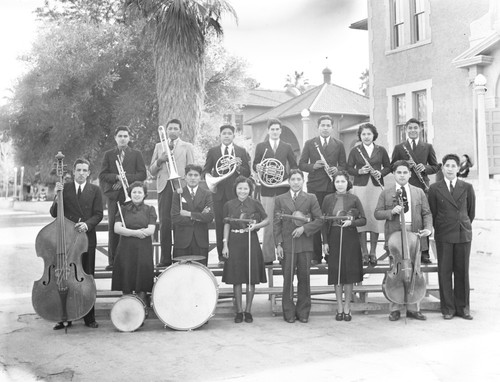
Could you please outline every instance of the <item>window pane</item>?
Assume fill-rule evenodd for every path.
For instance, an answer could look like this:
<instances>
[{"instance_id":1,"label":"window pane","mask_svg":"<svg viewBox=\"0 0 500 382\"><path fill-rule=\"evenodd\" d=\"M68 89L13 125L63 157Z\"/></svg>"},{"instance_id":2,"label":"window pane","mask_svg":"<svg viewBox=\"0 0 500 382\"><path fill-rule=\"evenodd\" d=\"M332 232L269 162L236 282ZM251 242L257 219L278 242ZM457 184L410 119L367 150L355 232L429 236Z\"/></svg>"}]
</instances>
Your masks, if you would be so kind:
<instances>
[{"instance_id":1,"label":"window pane","mask_svg":"<svg viewBox=\"0 0 500 382\"><path fill-rule=\"evenodd\" d=\"M406 100L404 95L394 96L394 106L395 114L394 118L396 126L395 125L395 130L398 142L402 142L405 138L405 134L404 125L406 121Z\"/></svg>"},{"instance_id":2,"label":"window pane","mask_svg":"<svg viewBox=\"0 0 500 382\"><path fill-rule=\"evenodd\" d=\"M404 15L402 3L402 0L395 0L394 3L394 10L395 20L395 24L403 23L404 21Z\"/></svg>"},{"instance_id":3,"label":"window pane","mask_svg":"<svg viewBox=\"0 0 500 382\"><path fill-rule=\"evenodd\" d=\"M393 0L392 5L392 23L393 31L392 29L393 37L392 35L393 41L393 48L401 47L404 43L404 10L402 0Z\"/></svg>"},{"instance_id":4,"label":"window pane","mask_svg":"<svg viewBox=\"0 0 500 382\"><path fill-rule=\"evenodd\" d=\"M424 0L414 0L415 9L415 13L420 13L425 11L425 9Z\"/></svg>"},{"instance_id":5,"label":"window pane","mask_svg":"<svg viewBox=\"0 0 500 382\"><path fill-rule=\"evenodd\" d=\"M421 134L421 138L425 143L427 140L427 95L425 89L424 91L416 92L414 93L415 105L415 116L422 124L423 128Z\"/></svg>"}]
</instances>

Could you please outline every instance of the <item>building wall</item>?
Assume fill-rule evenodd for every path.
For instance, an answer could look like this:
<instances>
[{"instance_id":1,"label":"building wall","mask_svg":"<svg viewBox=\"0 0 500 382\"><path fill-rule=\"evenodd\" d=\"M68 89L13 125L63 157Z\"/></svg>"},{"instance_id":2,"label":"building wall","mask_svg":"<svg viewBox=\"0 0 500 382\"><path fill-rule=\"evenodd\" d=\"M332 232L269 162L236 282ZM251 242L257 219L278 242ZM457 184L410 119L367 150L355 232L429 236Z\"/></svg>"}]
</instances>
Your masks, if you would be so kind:
<instances>
[{"instance_id":1,"label":"building wall","mask_svg":"<svg viewBox=\"0 0 500 382\"><path fill-rule=\"evenodd\" d=\"M420 43L392 50L390 34L390 0L369 0L368 24L371 53L370 57L371 93L373 97L371 105L371 114L373 122L379 130L379 143L386 146L390 154L398 138L393 127L394 111L391 96L399 92L408 94L422 86L428 91L427 101L428 141L434 145L438 158L451 151L458 153L474 153L475 142L474 125L473 89L468 77L467 70L456 68L451 61L469 47L470 27L471 22L488 12L489 0L453 0L425 1L429 14L429 38ZM407 112L406 120L415 116ZM410 105L407 99L407 111Z\"/></svg>"}]
</instances>

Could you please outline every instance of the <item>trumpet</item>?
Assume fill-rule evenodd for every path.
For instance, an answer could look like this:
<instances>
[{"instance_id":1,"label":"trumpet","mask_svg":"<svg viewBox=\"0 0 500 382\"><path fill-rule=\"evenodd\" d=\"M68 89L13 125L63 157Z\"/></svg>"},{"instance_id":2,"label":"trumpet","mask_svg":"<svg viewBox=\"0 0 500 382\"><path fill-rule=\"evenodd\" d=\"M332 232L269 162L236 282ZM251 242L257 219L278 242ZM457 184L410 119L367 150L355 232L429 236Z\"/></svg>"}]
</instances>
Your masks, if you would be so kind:
<instances>
[{"instance_id":1,"label":"trumpet","mask_svg":"<svg viewBox=\"0 0 500 382\"><path fill-rule=\"evenodd\" d=\"M375 179L381 189L384 190L384 187L380 181L375 175L375 170L371 165L358 146L357 149L365 163L365 165L369 166L370 175Z\"/></svg>"},{"instance_id":2,"label":"trumpet","mask_svg":"<svg viewBox=\"0 0 500 382\"><path fill-rule=\"evenodd\" d=\"M331 168L328 164L326 160L320 150L320 148L317 142L314 143L314 144L320 156L320 159L325 163L324 168L325 171L332 182L333 182L333 175L329 173Z\"/></svg>"},{"instance_id":3,"label":"trumpet","mask_svg":"<svg viewBox=\"0 0 500 382\"><path fill-rule=\"evenodd\" d=\"M404 144L402 145L405 151L409 158L409 162L410 166L414 172L420 182L423 184L425 192L429 191L429 187L422 175L416 168L416 162L415 162L406 146Z\"/></svg>"},{"instance_id":4,"label":"trumpet","mask_svg":"<svg viewBox=\"0 0 500 382\"><path fill-rule=\"evenodd\" d=\"M159 126L158 131L160 139L161 144L164 152L167 154L168 160L167 159L169 176L168 180L170 180L174 192L181 194L182 192L182 185L180 181L180 176L177 169L176 163L169 146L167 140L167 135L164 126Z\"/></svg>"},{"instance_id":5,"label":"trumpet","mask_svg":"<svg viewBox=\"0 0 500 382\"><path fill-rule=\"evenodd\" d=\"M129 186L128 181L126 177L125 171L124 171L121 159L118 156L118 158L115 162L117 167L120 179L125 196L125 203L127 203L131 201L131 199L129 195L128 194L128 190Z\"/></svg>"},{"instance_id":6,"label":"trumpet","mask_svg":"<svg viewBox=\"0 0 500 382\"><path fill-rule=\"evenodd\" d=\"M228 178L233 174L240 163L241 159L232 155L222 155L217 161L215 165L215 171L218 176L214 176L208 173L205 175L205 179L207 186L212 193L216 193L217 189L217 185L224 180Z\"/></svg>"},{"instance_id":7,"label":"trumpet","mask_svg":"<svg viewBox=\"0 0 500 382\"><path fill-rule=\"evenodd\" d=\"M260 164L261 171L257 171L257 176L261 184L265 186L270 188L285 187L289 187L289 183L287 180L283 180L285 172L284 166L281 162L274 158L268 158L264 159L267 152L267 147L265 151Z\"/></svg>"}]
</instances>

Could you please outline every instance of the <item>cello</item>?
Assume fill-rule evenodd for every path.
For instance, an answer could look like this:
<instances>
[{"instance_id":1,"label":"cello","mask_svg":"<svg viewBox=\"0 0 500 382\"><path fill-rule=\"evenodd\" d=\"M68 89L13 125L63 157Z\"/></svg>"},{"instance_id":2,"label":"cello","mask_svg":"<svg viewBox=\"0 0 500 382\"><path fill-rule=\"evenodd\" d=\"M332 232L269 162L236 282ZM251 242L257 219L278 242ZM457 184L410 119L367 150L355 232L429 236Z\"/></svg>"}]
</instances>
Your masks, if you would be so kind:
<instances>
[{"instance_id":1,"label":"cello","mask_svg":"<svg viewBox=\"0 0 500 382\"><path fill-rule=\"evenodd\" d=\"M394 232L389 238L388 243L389 251L394 260L391 268L385 275L382 285L383 292L386 298L390 301L397 304L415 304L422 300L426 292L426 281L420 269L420 236L412 232L407 232L404 211L402 207L400 214L400 221L401 231ZM399 188L396 196L399 205L403 207L404 203L401 191ZM411 258L415 258L415 264L412 264Z\"/></svg>"},{"instance_id":2,"label":"cello","mask_svg":"<svg viewBox=\"0 0 500 382\"><path fill-rule=\"evenodd\" d=\"M93 307L96 297L96 285L93 277L83 271L81 256L88 248L88 239L86 233L78 232L75 228L75 223L65 217L64 213L63 190L58 190L57 195L57 216L55 220L41 229L36 238L35 245L37 256L44 260L44 272L41 278L34 282L32 292L32 304L36 313L41 317L49 321L62 322L67 330L68 321L72 321L84 317ZM63 161L64 155L59 151L56 157L56 172L59 182L63 183L64 167Z\"/></svg>"}]
</instances>

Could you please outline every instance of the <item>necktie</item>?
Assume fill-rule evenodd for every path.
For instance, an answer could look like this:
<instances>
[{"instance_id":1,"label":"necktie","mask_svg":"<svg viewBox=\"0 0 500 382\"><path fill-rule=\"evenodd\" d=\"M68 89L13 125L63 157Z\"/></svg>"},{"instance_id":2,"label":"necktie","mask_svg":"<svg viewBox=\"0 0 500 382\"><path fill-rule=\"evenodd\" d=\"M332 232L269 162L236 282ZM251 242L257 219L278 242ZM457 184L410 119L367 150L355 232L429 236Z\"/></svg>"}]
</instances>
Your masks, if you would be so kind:
<instances>
[{"instance_id":1,"label":"necktie","mask_svg":"<svg viewBox=\"0 0 500 382\"><path fill-rule=\"evenodd\" d=\"M225 146L224 156L225 155L229 155L229 151L228 146Z\"/></svg>"},{"instance_id":2,"label":"necktie","mask_svg":"<svg viewBox=\"0 0 500 382\"><path fill-rule=\"evenodd\" d=\"M78 200L79 201L80 201L81 195L82 194L81 185L79 185L77 194Z\"/></svg>"},{"instance_id":3,"label":"necktie","mask_svg":"<svg viewBox=\"0 0 500 382\"><path fill-rule=\"evenodd\" d=\"M174 141L170 140L169 141L169 147L170 151L173 151L174 149Z\"/></svg>"},{"instance_id":4,"label":"necktie","mask_svg":"<svg viewBox=\"0 0 500 382\"><path fill-rule=\"evenodd\" d=\"M415 151L416 147L416 144L415 139L412 139L412 151Z\"/></svg>"},{"instance_id":5,"label":"necktie","mask_svg":"<svg viewBox=\"0 0 500 382\"><path fill-rule=\"evenodd\" d=\"M293 199L295 202L298 196L298 192L295 192L293 198Z\"/></svg>"},{"instance_id":6,"label":"necktie","mask_svg":"<svg viewBox=\"0 0 500 382\"><path fill-rule=\"evenodd\" d=\"M327 139L325 138L324 137L323 150L326 150L327 146Z\"/></svg>"},{"instance_id":7,"label":"necktie","mask_svg":"<svg viewBox=\"0 0 500 382\"><path fill-rule=\"evenodd\" d=\"M402 192L402 196L404 211L404 213L407 213L409 210L408 200L406 191L405 187L403 187L401 188Z\"/></svg>"},{"instance_id":8,"label":"necktie","mask_svg":"<svg viewBox=\"0 0 500 382\"><path fill-rule=\"evenodd\" d=\"M194 189L191 188L190 191L192 200L196 199L195 198L195 194Z\"/></svg>"},{"instance_id":9,"label":"necktie","mask_svg":"<svg viewBox=\"0 0 500 382\"><path fill-rule=\"evenodd\" d=\"M450 186L449 191L450 189L450 194L453 195L454 189L453 183L450 181Z\"/></svg>"}]
</instances>

